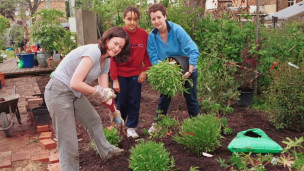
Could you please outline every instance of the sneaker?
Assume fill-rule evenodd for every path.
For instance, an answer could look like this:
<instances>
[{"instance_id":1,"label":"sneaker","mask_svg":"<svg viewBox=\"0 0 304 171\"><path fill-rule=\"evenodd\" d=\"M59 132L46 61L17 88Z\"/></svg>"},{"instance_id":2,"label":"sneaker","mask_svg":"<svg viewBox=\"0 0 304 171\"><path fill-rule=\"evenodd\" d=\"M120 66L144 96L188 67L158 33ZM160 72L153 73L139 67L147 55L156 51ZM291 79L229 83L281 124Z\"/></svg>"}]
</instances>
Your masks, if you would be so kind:
<instances>
[{"instance_id":1,"label":"sneaker","mask_svg":"<svg viewBox=\"0 0 304 171\"><path fill-rule=\"evenodd\" d=\"M113 158L111 157L116 156L121 154L125 151L123 149L117 148L113 150L108 152L108 155L104 158L108 159Z\"/></svg>"},{"instance_id":2,"label":"sneaker","mask_svg":"<svg viewBox=\"0 0 304 171\"><path fill-rule=\"evenodd\" d=\"M127 137L138 138L139 137L134 128L128 128L127 131Z\"/></svg>"},{"instance_id":3,"label":"sneaker","mask_svg":"<svg viewBox=\"0 0 304 171\"><path fill-rule=\"evenodd\" d=\"M156 130L154 126L155 124L156 126L156 123L152 123L152 125L149 129L148 132L151 134L155 132Z\"/></svg>"}]
</instances>

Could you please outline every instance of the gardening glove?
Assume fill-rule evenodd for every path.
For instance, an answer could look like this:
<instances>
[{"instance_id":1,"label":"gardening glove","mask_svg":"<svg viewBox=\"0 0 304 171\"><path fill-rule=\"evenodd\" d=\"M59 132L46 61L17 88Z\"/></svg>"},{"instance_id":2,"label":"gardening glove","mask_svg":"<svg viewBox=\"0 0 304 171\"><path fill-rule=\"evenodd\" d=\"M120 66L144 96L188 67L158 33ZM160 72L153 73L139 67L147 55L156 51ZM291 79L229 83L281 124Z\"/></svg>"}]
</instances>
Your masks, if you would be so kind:
<instances>
[{"instance_id":1,"label":"gardening glove","mask_svg":"<svg viewBox=\"0 0 304 171\"><path fill-rule=\"evenodd\" d=\"M98 85L94 86L96 87L96 91L92 94L93 97L101 99L102 102L105 102L109 100L110 99L115 99L116 97L116 95L112 89L108 88L102 88L102 87Z\"/></svg>"},{"instance_id":2,"label":"gardening glove","mask_svg":"<svg viewBox=\"0 0 304 171\"><path fill-rule=\"evenodd\" d=\"M182 77L183 80L184 78L184 80L189 78L192 74L192 72L188 71L186 72L185 73Z\"/></svg>"},{"instance_id":3,"label":"gardening glove","mask_svg":"<svg viewBox=\"0 0 304 171\"><path fill-rule=\"evenodd\" d=\"M113 119L112 117L112 122L115 122L119 125L124 126L124 121L121 116L121 112L118 110L116 110L116 111L112 113Z\"/></svg>"}]
</instances>

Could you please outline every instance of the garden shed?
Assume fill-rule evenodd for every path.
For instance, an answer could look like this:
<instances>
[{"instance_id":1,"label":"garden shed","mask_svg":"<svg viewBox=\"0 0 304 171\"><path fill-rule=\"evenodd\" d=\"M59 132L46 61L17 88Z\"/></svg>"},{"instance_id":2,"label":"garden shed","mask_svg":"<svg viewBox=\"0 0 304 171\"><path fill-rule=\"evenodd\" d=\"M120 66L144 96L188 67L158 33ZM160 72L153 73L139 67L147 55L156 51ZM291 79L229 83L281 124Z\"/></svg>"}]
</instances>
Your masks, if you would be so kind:
<instances>
[{"instance_id":1,"label":"garden shed","mask_svg":"<svg viewBox=\"0 0 304 171\"><path fill-rule=\"evenodd\" d=\"M303 1L296 4L284 9L272 14L265 17L266 23L271 24L275 27L283 27L284 23L286 22L293 21L297 21L299 22L304 20L304 1Z\"/></svg>"}]
</instances>

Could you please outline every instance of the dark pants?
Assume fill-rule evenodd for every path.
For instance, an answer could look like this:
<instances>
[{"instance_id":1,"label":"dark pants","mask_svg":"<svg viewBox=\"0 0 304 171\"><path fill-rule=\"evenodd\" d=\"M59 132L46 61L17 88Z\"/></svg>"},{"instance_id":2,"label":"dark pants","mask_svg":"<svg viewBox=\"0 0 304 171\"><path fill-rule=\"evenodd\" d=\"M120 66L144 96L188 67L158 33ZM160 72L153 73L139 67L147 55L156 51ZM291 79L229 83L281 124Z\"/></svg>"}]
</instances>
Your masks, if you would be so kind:
<instances>
[{"instance_id":1,"label":"dark pants","mask_svg":"<svg viewBox=\"0 0 304 171\"><path fill-rule=\"evenodd\" d=\"M138 81L138 76L134 76L132 77L118 77L118 79L120 86L120 93L117 93L117 100L116 98L117 105L117 109L120 110L122 117L126 122L126 127L132 128L136 128L138 124L139 112L140 108L141 92L141 85Z\"/></svg>"},{"instance_id":2,"label":"dark pants","mask_svg":"<svg viewBox=\"0 0 304 171\"><path fill-rule=\"evenodd\" d=\"M196 69L192 74L190 78L193 82L193 86L192 88L188 82L186 82L185 87L186 88L187 88L190 94L186 93L183 93L183 95L186 101L188 112L189 116L192 117L196 116L200 113L200 109L199 104L197 100L197 82L198 74ZM160 98L158 106L158 110L162 110L161 114L165 114L166 116L171 100L172 99L168 96L164 95L160 95Z\"/></svg>"}]
</instances>

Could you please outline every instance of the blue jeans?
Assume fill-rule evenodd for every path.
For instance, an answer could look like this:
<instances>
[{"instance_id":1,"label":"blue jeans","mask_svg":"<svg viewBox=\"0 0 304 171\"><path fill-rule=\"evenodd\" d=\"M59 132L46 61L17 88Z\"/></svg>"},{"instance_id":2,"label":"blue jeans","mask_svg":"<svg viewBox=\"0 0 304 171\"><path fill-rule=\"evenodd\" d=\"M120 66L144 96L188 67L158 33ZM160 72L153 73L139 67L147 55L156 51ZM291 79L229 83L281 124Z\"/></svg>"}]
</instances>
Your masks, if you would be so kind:
<instances>
[{"instance_id":1,"label":"blue jeans","mask_svg":"<svg viewBox=\"0 0 304 171\"><path fill-rule=\"evenodd\" d=\"M118 79L120 86L120 93L117 93L117 97L116 101L117 105L117 109L120 110L122 117L126 122L125 125L130 128L136 128L138 124L139 112L140 108L141 92L141 85L138 81L138 76L126 77L120 77L119 75Z\"/></svg>"},{"instance_id":2,"label":"blue jeans","mask_svg":"<svg viewBox=\"0 0 304 171\"><path fill-rule=\"evenodd\" d=\"M183 95L186 101L188 112L188 113L190 117L194 117L198 115L200 113L200 109L199 104L197 100L197 81L198 75L197 70L194 70L192 74L189 79L191 79L193 82L193 86L192 88L188 82L185 83L185 88L187 88L189 92L189 94L185 92L184 91ZM158 106L158 110L160 110L163 112L160 114L165 114L166 116L171 100L172 99L168 96L164 95L160 95L160 98Z\"/></svg>"}]
</instances>

